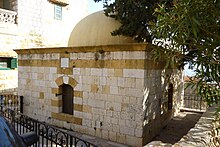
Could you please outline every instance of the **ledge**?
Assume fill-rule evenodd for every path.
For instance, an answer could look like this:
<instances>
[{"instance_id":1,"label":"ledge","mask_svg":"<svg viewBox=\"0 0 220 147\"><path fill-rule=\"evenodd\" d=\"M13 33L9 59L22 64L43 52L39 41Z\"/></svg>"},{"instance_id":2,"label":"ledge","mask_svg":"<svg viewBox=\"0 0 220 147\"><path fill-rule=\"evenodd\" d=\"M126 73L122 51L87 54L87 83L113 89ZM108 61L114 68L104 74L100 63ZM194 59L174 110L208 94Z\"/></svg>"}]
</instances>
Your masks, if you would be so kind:
<instances>
[{"instance_id":1,"label":"ledge","mask_svg":"<svg viewBox=\"0 0 220 147\"><path fill-rule=\"evenodd\" d=\"M47 0L50 2L61 6L65 6L69 5L68 0Z\"/></svg>"}]
</instances>

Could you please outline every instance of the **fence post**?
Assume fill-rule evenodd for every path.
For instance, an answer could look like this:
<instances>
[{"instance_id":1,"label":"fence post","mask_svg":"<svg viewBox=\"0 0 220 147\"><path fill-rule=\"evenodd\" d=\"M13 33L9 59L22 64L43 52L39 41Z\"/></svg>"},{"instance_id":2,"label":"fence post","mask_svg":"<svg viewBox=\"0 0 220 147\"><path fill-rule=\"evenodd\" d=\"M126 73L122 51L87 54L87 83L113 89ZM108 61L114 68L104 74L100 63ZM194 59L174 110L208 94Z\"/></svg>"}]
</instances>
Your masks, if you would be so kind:
<instances>
[{"instance_id":1,"label":"fence post","mask_svg":"<svg viewBox=\"0 0 220 147\"><path fill-rule=\"evenodd\" d=\"M20 97L20 112L23 113L23 98L25 97L21 96Z\"/></svg>"},{"instance_id":2,"label":"fence post","mask_svg":"<svg viewBox=\"0 0 220 147\"><path fill-rule=\"evenodd\" d=\"M2 113L3 109L3 104L4 104L3 100L3 96L1 94L0 97L0 110Z\"/></svg>"}]
</instances>

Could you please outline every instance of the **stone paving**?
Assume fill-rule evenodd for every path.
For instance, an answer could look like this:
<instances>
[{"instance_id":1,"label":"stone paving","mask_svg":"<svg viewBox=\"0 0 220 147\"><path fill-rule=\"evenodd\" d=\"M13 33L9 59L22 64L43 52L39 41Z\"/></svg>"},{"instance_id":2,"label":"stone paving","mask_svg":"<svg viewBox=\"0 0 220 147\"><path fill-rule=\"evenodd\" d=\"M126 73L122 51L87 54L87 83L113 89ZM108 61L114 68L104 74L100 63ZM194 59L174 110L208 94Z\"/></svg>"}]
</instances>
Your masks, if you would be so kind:
<instances>
[{"instance_id":1,"label":"stone paving","mask_svg":"<svg viewBox=\"0 0 220 147\"><path fill-rule=\"evenodd\" d=\"M146 146L157 146L157 144L161 146L164 143L165 146L171 146L176 143L185 135L186 135L189 130L194 127L197 122L201 116L202 115L201 113L191 112L180 112L169 122L167 126L162 129L161 132Z\"/></svg>"}]
</instances>

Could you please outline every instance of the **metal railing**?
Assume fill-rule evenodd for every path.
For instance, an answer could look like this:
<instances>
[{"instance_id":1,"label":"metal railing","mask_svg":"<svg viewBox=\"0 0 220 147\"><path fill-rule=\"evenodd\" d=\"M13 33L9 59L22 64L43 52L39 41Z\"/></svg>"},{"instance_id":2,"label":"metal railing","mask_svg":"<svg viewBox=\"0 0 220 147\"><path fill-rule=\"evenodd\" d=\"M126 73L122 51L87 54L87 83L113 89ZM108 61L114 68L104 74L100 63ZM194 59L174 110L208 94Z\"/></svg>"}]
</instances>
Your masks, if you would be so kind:
<instances>
[{"instance_id":1,"label":"metal railing","mask_svg":"<svg viewBox=\"0 0 220 147\"><path fill-rule=\"evenodd\" d=\"M20 96L12 94L1 94L0 97L0 110L3 111L3 109L10 109L14 111L23 113L23 96Z\"/></svg>"},{"instance_id":2,"label":"metal railing","mask_svg":"<svg viewBox=\"0 0 220 147\"><path fill-rule=\"evenodd\" d=\"M5 23L15 24L16 20L16 18L17 12L12 11L3 9L0 8L0 22Z\"/></svg>"},{"instance_id":3,"label":"metal railing","mask_svg":"<svg viewBox=\"0 0 220 147\"><path fill-rule=\"evenodd\" d=\"M188 109L199 110L199 111L206 110L207 106L203 99L199 96L195 94L185 94L184 96L183 107Z\"/></svg>"},{"instance_id":4,"label":"metal railing","mask_svg":"<svg viewBox=\"0 0 220 147\"><path fill-rule=\"evenodd\" d=\"M21 113L19 113L23 111L23 107L21 110L20 106L22 105L23 101L23 97L14 96L8 96L4 95L3 97L1 94L0 99L1 103L0 104L0 108L1 106L0 112L12 125L15 129L16 132L21 135L22 134L32 131L36 132L39 137L39 141L33 145L31 146L36 147L54 147L52 146L61 147L96 147L98 146L90 142L82 139L69 133L68 134L68 130L64 130L46 123L37 120L27 116ZM22 98L19 100L17 99Z\"/></svg>"}]
</instances>

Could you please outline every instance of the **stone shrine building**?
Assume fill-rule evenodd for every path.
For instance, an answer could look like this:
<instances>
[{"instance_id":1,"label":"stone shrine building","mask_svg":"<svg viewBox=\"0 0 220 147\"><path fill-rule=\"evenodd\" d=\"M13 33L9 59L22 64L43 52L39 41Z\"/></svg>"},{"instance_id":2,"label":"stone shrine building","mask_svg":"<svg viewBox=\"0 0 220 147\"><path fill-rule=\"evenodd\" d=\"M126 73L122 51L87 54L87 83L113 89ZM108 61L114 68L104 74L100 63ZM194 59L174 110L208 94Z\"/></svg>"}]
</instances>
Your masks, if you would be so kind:
<instances>
[{"instance_id":1,"label":"stone shrine building","mask_svg":"<svg viewBox=\"0 0 220 147\"><path fill-rule=\"evenodd\" d=\"M69 47L49 48L41 48L17 50L19 62L18 73L18 94L24 96L24 113L30 116L52 124L86 134L133 146L142 146L151 140L167 123L178 109L181 101L181 94L183 89L182 76L182 72L175 69L164 69L165 63L161 61L157 63L152 59L151 49L155 46L145 43L135 43L131 38L122 36L111 36L110 32L117 28L120 24L112 18L106 17L102 11L90 15L79 22L73 30L69 39Z\"/></svg>"}]
</instances>

